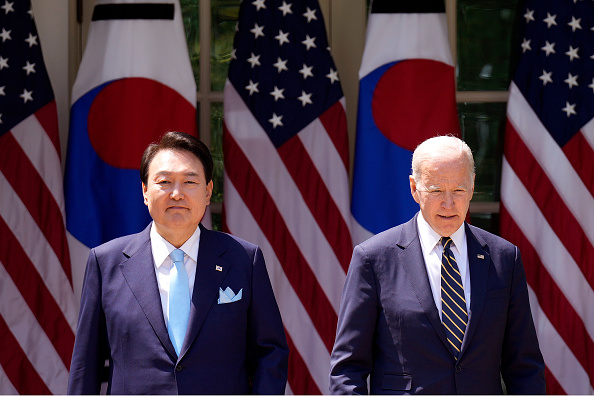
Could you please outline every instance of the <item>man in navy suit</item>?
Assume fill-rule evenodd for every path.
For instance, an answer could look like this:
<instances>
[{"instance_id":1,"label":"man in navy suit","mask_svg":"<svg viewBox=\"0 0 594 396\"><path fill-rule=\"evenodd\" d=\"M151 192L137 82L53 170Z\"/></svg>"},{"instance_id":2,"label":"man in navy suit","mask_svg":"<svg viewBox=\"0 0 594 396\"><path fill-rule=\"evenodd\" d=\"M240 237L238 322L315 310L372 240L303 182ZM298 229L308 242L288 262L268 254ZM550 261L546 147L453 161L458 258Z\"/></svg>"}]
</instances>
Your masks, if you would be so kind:
<instances>
[{"instance_id":1,"label":"man in navy suit","mask_svg":"<svg viewBox=\"0 0 594 396\"><path fill-rule=\"evenodd\" d=\"M330 391L334 394L502 394L502 379L509 394L545 394L544 366L530 310L526 280L519 250L516 246L490 233L467 224L465 220L474 189L474 161L469 147L460 139L450 136L442 136L427 140L417 147L413 155L410 185L412 196L420 206L420 212L408 222L376 235L355 248L342 295L336 339L331 358Z\"/></svg>"},{"instance_id":2,"label":"man in navy suit","mask_svg":"<svg viewBox=\"0 0 594 396\"><path fill-rule=\"evenodd\" d=\"M71 366L68 390L70 394L99 394L105 361L109 359L108 394L282 394L285 390L289 354L281 318L270 283L262 254L257 246L230 235L205 229L200 222L211 199L213 162L208 148L195 137L177 132L167 132L159 143L150 145L143 155L140 170L144 200L154 221L142 232L116 239L91 250L84 279L78 328ZM169 254L178 249L181 255Z\"/></svg>"}]
</instances>

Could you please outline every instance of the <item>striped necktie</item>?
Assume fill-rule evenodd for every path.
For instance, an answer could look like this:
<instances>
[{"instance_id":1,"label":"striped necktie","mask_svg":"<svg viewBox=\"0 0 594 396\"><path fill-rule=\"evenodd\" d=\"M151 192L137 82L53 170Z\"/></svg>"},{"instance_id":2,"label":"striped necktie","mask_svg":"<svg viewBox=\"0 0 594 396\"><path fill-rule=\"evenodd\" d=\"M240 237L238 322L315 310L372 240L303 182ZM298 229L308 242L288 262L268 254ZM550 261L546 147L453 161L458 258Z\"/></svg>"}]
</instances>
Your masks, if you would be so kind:
<instances>
[{"instance_id":1,"label":"striped necktie","mask_svg":"<svg viewBox=\"0 0 594 396\"><path fill-rule=\"evenodd\" d=\"M452 347L454 355L457 361L459 355L468 319L465 297L460 274L455 258L451 249L452 239L448 237L442 237L440 241L444 248L442 256L441 279L442 322L445 328L448 341Z\"/></svg>"},{"instance_id":2,"label":"striped necktie","mask_svg":"<svg viewBox=\"0 0 594 396\"><path fill-rule=\"evenodd\" d=\"M169 253L174 263L170 273L169 299L168 332L173 345L178 356L180 355L181 348L183 344L189 319L190 309L190 305L189 282L187 272L184 265L184 251L180 249L176 249Z\"/></svg>"}]
</instances>

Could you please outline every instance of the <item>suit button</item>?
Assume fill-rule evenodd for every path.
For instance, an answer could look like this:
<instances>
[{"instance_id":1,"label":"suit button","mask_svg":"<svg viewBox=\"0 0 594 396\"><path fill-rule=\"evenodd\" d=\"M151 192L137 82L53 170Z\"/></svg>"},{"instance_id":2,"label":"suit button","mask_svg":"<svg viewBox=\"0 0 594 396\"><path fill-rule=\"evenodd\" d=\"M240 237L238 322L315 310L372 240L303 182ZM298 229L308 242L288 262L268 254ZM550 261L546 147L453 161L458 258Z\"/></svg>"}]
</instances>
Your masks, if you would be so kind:
<instances>
[{"instance_id":1,"label":"suit button","mask_svg":"<svg viewBox=\"0 0 594 396\"><path fill-rule=\"evenodd\" d=\"M182 371L183 368L181 364L180 364L176 366L175 370L178 372Z\"/></svg>"},{"instance_id":2,"label":"suit button","mask_svg":"<svg viewBox=\"0 0 594 396\"><path fill-rule=\"evenodd\" d=\"M462 369L460 366L456 366L456 373L460 373Z\"/></svg>"}]
</instances>

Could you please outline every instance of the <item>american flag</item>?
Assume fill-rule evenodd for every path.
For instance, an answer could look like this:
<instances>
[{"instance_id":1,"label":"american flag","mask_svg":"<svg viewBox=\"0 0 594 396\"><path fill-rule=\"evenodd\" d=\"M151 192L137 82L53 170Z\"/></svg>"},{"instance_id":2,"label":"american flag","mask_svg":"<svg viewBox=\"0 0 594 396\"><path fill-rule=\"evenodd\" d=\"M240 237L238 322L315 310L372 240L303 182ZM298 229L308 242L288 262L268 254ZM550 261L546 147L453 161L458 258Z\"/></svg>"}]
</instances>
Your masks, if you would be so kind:
<instances>
[{"instance_id":1,"label":"american flag","mask_svg":"<svg viewBox=\"0 0 594 396\"><path fill-rule=\"evenodd\" d=\"M0 8L0 285L0 394L65 394L74 339L77 311L74 299L69 255L64 223L64 206L58 125L56 105L44 62L29 0L11 1L5 0Z\"/></svg>"},{"instance_id":2,"label":"american flag","mask_svg":"<svg viewBox=\"0 0 594 396\"><path fill-rule=\"evenodd\" d=\"M508 104L501 192L501 235L520 247L527 276L533 314L546 367L547 392L554 394L594 394L594 245L594 44L594 5L593 1L565 0L529 0L522 14L523 35L517 49L521 55L516 74L511 84Z\"/></svg>"},{"instance_id":3,"label":"american flag","mask_svg":"<svg viewBox=\"0 0 594 396\"><path fill-rule=\"evenodd\" d=\"M328 392L329 359L334 340L341 292L352 251L350 227L348 176L348 140L343 96L337 71L329 51L323 19L317 0L294 1L255 0L242 2L229 72L224 94L224 147L225 169L224 227L227 231L260 245L263 250L271 280L283 319L291 351L287 393L316 394Z\"/></svg>"}]
</instances>

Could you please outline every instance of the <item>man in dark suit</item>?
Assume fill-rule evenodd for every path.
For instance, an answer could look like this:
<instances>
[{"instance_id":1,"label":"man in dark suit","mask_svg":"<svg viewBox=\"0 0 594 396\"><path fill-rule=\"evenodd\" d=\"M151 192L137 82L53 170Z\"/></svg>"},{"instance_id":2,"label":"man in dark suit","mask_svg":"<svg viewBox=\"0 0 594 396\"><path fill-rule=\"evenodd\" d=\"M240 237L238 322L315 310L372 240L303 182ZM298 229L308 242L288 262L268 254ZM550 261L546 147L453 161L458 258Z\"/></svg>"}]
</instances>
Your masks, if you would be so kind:
<instances>
[{"instance_id":1,"label":"man in dark suit","mask_svg":"<svg viewBox=\"0 0 594 396\"><path fill-rule=\"evenodd\" d=\"M140 170L144 200L154 221L141 233L116 239L91 250L84 279L78 328L71 366L68 390L70 394L96 394L100 392L101 375L105 362L109 360L108 394L284 394L287 377L288 351L282 322L260 249L256 246L233 236L205 229L200 222L211 199L213 162L208 148L196 138L179 132L167 132L158 144L149 145L143 156Z\"/></svg>"},{"instance_id":2,"label":"man in dark suit","mask_svg":"<svg viewBox=\"0 0 594 396\"><path fill-rule=\"evenodd\" d=\"M545 392L544 365L531 314L525 275L518 248L501 238L464 222L474 189L474 163L471 151L462 140L449 136L441 136L424 141L414 152L410 182L412 196L420 206L420 212L410 221L376 235L355 248L342 295L336 339L331 358L330 392L334 394L435 394L502 394L502 379L508 393L541 394Z\"/></svg>"}]
</instances>

